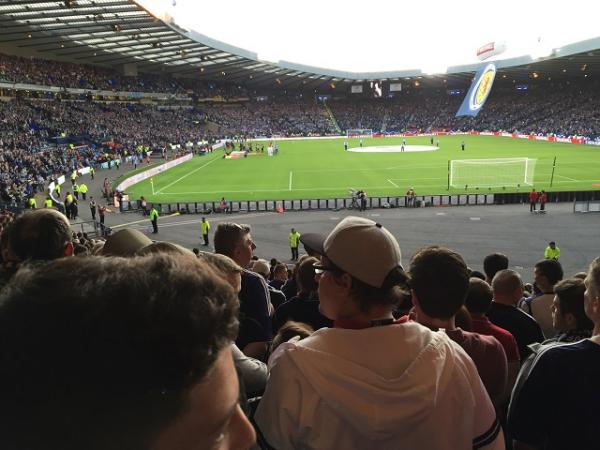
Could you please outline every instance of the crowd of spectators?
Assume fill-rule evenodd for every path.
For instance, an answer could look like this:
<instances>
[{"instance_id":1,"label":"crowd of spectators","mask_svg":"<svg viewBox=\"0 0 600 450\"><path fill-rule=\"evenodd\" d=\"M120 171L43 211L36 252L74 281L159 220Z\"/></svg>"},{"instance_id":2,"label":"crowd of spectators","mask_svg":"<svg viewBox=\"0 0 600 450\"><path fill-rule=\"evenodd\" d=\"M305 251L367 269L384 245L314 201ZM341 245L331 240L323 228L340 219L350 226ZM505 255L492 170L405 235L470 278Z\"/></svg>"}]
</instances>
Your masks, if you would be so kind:
<instances>
[{"instance_id":1,"label":"crowd of spectators","mask_svg":"<svg viewBox=\"0 0 600 450\"><path fill-rule=\"evenodd\" d=\"M14 83L33 84L92 90L100 90L134 92L143 92L192 95L204 98L219 96L230 98L247 97L248 93L244 87L239 85L217 83L213 81L206 81L159 76L150 74L145 74L137 76L125 76L120 74L114 69L95 66L54 61L30 57L19 57L0 53L0 81Z\"/></svg>"},{"instance_id":2,"label":"crowd of spectators","mask_svg":"<svg viewBox=\"0 0 600 450\"><path fill-rule=\"evenodd\" d=\"M216 106L205 108L208 120L219 125L221 134L238 134L252 137L277 135L292 136L305 136L332 135L336 134L336 130L328 113L322 106L310 100L278 99L266 102L252 102L245 104Z\"/></svg>"},{"instance_id":3,"label":"crowd of spectators","mask_svg":"<svg viewBox=\"0 0 600 450\"><path fill-rule=\"evenodd\" d=\"M372 129L375 133L455 131L497 131L555 135L560 137L583 136L593 140L600 139L600 89L597 82L586 80L580 82L560 82L531 85L529 90L519 91L502 85L495 89L478 117L454 117L463 95L450 95L445 91L417 89L407 90L390 99L344 98L333 97L326 106L312 99L295 96L268 96L239 103L196 104L192 106L154 105L131 102L97 102L88 100L27 99L22 97L0 103L0 201L21 203L33 193L40 191L45 183L80 166L110 161L141 147L162 153L170 144L184 145L213 138L239 135L254 137L278 135L289 136L334 135L349 129ZM180 79L165 79L153 76L125 77L110 69L4 55L0 55L0 79L57 86L173 93L192 92L198 95L218 94L222 95L247 94L243 87Z\"/></svg>"},{"instance_id":4,"label":"crowd of spectators","mask_svg":"<svg viewBox=\"0 0 600 450\"><path fill-rule=\"evenodd\" d=\"M527 134L556 135L560 137L583 136L593 139L600 137L600 117L597 106L600 102L599 83L587 80L582 83L559 83L540 86L532 86L528 91L518 91L514 89L500 88L493 90L485 106L476 117L454 117L465 95L449 95L444 91L414 91L400 95L391 99L373 99L333 100L329 102L329 106L342 129L371 129L375 132L397 132L414 131L427 132L440 130L451 131L500 131Z\"/></svg>"},{"instance_id":5,"label":"crowd of spectators","mask_svg":"<svg viewBox=\"0 0 600 450\"><path fill-rule=\"evenodd\" d=\"M561 136L585 136L596 139L600 134L600 117L596 107L600 98L598 83L586 79L578 82L563 81L527 85L529 89L520 91L502 86L494 89L483 111L475 118L454 118L455 113L462 99L462 95L448 95L447 91L418 89L407 90L390 99L336 98L328 104L342 131L349 129L371 129L376 132L395 132L417 130L424 132L441 129L461 131L470 130L550 134ZM63 87L138 92L153 92L175 94L191 94L203 98L218 96L226 98L251 97L245 86L205 81L143 74L138 76L123 76L113 69L0 54L0 81L29 83ZM224 134L230 133L252 135L324 135L337 132L325 109L311 101L272 96L268 102L252 102L232 107L206 107L210 119L220 125Z\"/></svg>"},{"instance_id":6,"label":"crowd of spectators","mask_svg":"<svg viewBox=\"0 0 600 450\"><path fill-rule=\"evenodd\" d=\"M534 267L532 290L527 292L520 274L510 269L509 258L496 252L483 258L483 273L469 269L461 254L440 246L425 246L404 263L399 242L383 225L361 217L346 217L329 234L308 233L300 237L306 251L290 271L284 262L260 260L253 255L256 246L249 226L230 222L219 223L214 236L215 253L194 251L166 242L153 242L141 231L125 228L102 240L71 232L67 218L51 208L17 215L0 214L0 383L2 394L0 430L7 448L49 449L164 448L197 449L198 442L225 443L217 448L250 448L257 432L260 449L397 448L399 441L411 448L458 449L596 448L595 417L583 404L600 400L594 381L600 373L600 257L592 262L587 273L565 274L557 259L542 260ZM80 407L93 401L93 412Z\"/></svg>"},{"instance_id":7,"label":"crowd of spectators","mask_svg":"<svg viewBox=\"0 0 600 450\"><path fill-rule=\"evenodd\" d=\"M200 126L205 122L205 113L192 108L164 108L148 105L114 103L110 104L75 101L16 100L0 103L0 197L3 202L22 204L31 194L41 191L46 183L79 167L94 165L130 154L141 147L160 154L171 144L180 145L183 149L188 142L196 143L210 138Z\"/></svg>"}]
</instances>

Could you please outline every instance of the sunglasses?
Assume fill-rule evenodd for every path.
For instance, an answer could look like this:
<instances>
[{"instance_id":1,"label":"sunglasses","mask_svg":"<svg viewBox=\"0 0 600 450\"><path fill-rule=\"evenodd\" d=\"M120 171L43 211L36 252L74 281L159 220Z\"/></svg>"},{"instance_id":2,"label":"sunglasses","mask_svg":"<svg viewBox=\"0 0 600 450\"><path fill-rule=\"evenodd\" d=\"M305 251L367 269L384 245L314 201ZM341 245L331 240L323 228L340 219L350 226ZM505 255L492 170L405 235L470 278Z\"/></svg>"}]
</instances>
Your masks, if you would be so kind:
<instances>
[{"instance_id":1,"label":"sunglasses","mask_svg":"<svg viewBox=\"0 0 600 450\"><path fill-rule=\"evenodd\" d=\"M315 274L322 274L328 271L335 272L342 272L344 271L335 266L325 266L318 264L313 264L313 268L315 269Z\"/></svg>"}]
</instances>

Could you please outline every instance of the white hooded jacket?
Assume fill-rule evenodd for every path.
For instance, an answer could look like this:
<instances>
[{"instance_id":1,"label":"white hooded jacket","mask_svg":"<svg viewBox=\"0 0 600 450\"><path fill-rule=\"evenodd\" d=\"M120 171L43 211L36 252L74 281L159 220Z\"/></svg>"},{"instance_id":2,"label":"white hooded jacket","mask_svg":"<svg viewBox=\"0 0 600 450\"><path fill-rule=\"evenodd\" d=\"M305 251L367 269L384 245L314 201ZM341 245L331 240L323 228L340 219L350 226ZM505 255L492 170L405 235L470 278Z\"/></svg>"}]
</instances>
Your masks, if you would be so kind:
<instances>
[{"instance_id":1,"label":"white hooded jacket","mask_svg":"<svg viewBox=\"0 0 600 450\"><path fill-rule=\"evenodd\" d=\"M493 406L479 377L475 365L462 349L443 333L430 331L415 322L356 330L332 328L319 330L310 337L293 345L277 359L255 418L266 440L278 450L295 449L442 449L453 450L479 448L504 450L504 442Z\"/></svg>"}]
</instances>

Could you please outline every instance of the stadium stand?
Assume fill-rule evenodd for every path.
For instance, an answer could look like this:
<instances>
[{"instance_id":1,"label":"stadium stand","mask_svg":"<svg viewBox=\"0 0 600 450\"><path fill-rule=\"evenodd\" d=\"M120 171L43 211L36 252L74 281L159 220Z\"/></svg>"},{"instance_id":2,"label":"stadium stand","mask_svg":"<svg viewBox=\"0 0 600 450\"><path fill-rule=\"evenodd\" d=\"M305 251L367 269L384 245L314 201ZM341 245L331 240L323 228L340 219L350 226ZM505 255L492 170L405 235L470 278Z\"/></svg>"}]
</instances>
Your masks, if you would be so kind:
<instances>
[{"instance_id":1,"label":"stadium stand","mask_svg":"<svg viewBox=\"0 0 600 450\"><path fill-rule=\"evenodd\" d=\"M45 183L82 165L93 165L120 157L124 151L131 151L140 145L147 146L152 151L160 152L170 144L180 144L237 135L252 136L312 136L337 134L335 124L321 103L295 95L270 97L267 101L249 100L241 102L185 105L164 103L147 105L131 99L126 102L110 102L75 99L53 94L29 94L12 91L0 110L0 146L3 150L0 159L3 169L0 181L2 201L23 204L32 192L41 192ZM370 128L377 133L455 131L498 131L552 135L559 137L582 136L592 141L600 138L600 116L595 106L600 102L598 82L567 82L543 84L525 93L505 88L494 91L485 109L475 118L454 118L460 98L437 91L412 91L392 99L352 99L344 97L330 100L328 106L341 129ZM51 83L55 86L70 86L80 80L94 79L93 87L131 89L165 90L170 93L186 92L185 82L141 77L121 79L117 72L63 63L3 56L1 77L15 81L38 83ZM214 95L203 83L198 83L194 95ZM227 86L217 91L225 95L239 88ZM66 143L77 144L79 150L73 150ZM212 124L211 128L201 128L197 124Z\"/></svg>"}]
</instances>

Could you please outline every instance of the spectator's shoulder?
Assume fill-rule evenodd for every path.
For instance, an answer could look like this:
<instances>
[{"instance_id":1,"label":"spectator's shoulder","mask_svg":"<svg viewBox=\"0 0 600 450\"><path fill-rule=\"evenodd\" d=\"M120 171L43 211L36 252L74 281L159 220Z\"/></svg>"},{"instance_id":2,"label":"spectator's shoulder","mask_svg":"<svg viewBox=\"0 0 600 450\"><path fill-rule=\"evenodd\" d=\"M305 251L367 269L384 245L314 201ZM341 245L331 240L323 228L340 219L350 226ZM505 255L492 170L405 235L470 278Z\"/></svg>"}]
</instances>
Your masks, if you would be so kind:
<instances>
[{"instance_id":1,"label":"spectator's shoulder","mask_svg":"<svg viewBox=\"0 0 600 450\"><path fill-rule=\"evenodd\" d=\"M241 275L244 280L248 282L257 283L255 284L260 284L264 283L266 286L266 283L264 279L261 275L257 273L247 269L243 269Z\"/></svg>"}]
</instances>

